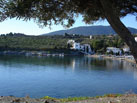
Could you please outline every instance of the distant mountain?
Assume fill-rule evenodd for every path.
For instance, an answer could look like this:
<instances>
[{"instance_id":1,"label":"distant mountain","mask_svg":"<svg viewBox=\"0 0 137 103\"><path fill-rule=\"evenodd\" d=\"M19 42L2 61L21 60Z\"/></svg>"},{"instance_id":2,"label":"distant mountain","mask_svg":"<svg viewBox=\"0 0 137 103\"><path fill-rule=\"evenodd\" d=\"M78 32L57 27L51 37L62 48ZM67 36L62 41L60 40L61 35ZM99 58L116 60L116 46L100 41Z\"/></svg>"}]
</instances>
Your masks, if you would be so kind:
<instances>
[{"instance_id":1,"label":"distant mountain","mask_svg":"<svg viewBox=\"0 0 137 103\"><path fill-rule=\"evenodd\" d=\"M108 26L80 26L82 27L70 28L72 29L63 30L52 32L45 34L41 34L44 35L64 35L65 33L69 34L73 34L88 35L103 35L116 34L114 30L113 31L112 27ZM137 34L137 29L129 27L128 28L133 34Z\"/></svg>"}]
</instances>

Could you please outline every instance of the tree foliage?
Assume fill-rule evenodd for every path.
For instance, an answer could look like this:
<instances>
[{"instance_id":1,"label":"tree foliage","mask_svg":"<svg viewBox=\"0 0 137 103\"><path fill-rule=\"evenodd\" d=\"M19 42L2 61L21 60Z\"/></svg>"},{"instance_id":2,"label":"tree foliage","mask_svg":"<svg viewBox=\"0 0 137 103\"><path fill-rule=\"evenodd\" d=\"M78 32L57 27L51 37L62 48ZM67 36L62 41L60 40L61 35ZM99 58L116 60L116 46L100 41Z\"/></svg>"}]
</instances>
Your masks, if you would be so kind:
<instances>
[{"instance_id":1,"label":"tree foliage","mask_svg":"<svg viewBox=\"0 0 137 103\"><path fill-rule=\"evenodd\" d=\"M102 12L103 8L101 4L100 0L1 0L0 2L1 14L0 16L2 21L3 20L7 17L13 18L16 17L17 19L21 19L28 20L32 18L33 19L37 22L41 24L48 25L57 24L61 24L65 26L71 26L75 21L76 18L80 13L83 17L83 21L85 21L87 23L93 23L98 20L103 19L105 19L105 15L103 11ZM121 17L125 16L128 14L134 14L136 17L137 9L137 4L136 0L108 0L111 2L111 6L115 7L115 11L118 16Z\"/></svg>"},{"instance_id":2,"label":"tree foliage","mask_svg":"<svg viewBox=\"0 0 137 103\"><path fill-rule=\"evenodd\" d=\"M89 24L93 23L98 20L102 20L107 19L107 20L116 32L124 41L129 46L132 53L135 58L136 63L137 61L137 44L133 36L123 23L120 20L120 18L125 16L128 14L133 14L137 19L137 1L135 0L1 0L0 3L0 21L2 21L6 19L7 18L15 18L19 19L28 20L32 19L38 23L47 26L47 25L51 26L52 24L56 24L56 25L60 24L64 26L69 27L73 25L77 16L82 15L84 23L89 23Z\"/></svg>"},{"instance_id":3,"label":"tree foliage","mask_svg":"<svg viewBox=\"0 0 137 103\"><path fill-rule=\"evenodd\" d=\"M18 50L16 51L21 50L41 50L56 49L54 48L59 49L66 49L67 45L68 38L64 38L63 36L27 36L23 34L17 33L19 34L15 33L14 34L12 33L7 33L9 34L4 35L6 34L2 34L0 37L0 49L1 51L8 50L16 50L14 51Z\"/></svg>"},{"instance_id":4,"label":"tree foliage","mask_svg":"<svg viewBox=\"0 0 137 103\"><path fill-rule=\"evenodd\" d=\"M76 37L72 37L67 35L68 36L61 36L63 35L57 36L29 36L19 33L9 33L7 34L1 34L0 39L0 51L5 51L9 50L20 51L25 50L30 51L34 50L39 51L39 50L43 51L54 50L60 50L69 49L70 45L68 47L67 41L71 39L73 39L77 42L81 44L90 44L94 51L96 52L103 51L100 53L105 53L107 47L115 47L122 48L124 46L124 42L120 39L120 37L116 35L111 37L103 35L104 36L93 36L93 39L90 39L89 36L80 36L80 35ZM121 42L116 42L119 41Z\"/></svg>"}]
</instances>

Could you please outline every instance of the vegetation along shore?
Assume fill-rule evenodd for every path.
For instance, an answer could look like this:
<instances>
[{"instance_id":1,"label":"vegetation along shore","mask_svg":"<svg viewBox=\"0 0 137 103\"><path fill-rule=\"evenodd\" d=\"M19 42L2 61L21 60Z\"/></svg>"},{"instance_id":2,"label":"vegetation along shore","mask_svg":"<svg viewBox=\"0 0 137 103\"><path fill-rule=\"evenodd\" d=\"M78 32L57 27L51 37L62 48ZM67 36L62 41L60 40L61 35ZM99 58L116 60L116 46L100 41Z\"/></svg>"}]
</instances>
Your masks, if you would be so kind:
<instances>
[{"instance_id":1,"label":"vegetation along shore","mask_svg":"<svg viewBox=\"0 0 137 103\"><path fill-rule=\"evenodd\" d=\"M89 44L91 47L92 51L94 51L94 55L90 55L90 57L100 57L112 59L125 60L135 63L135 62L132 55L131 54L130 50L126 50L129 48L128 47L118 35L100 35L88 36L73 34L67 34L67 33L64 35L44 36L28 36L24 34L18 33L10 33L6 34L1 34L0 39L0 54L3 55L17 55L36 56L55 56L74 55L81 55L82 53L75 49L69 49L72 47L66 43L70 40L74 40L76 43L85 44ZM121 52L116 53L112 52L115 48L119 50ZM112 51L109 50L109 53L107 49L109 47L113 48L111 49ZM137 36L135 35L134 35L135 37Z\"/></svg>"},{"instance_id":2,"label":"vegetation along shore","mask_svg":"<svg viewBox=\"0 0 137 103\"><path fill-rule=\"evenodd\" d=\"M52 36L29 36L24 34L16 33L9 33L7 34L1 34L0 37L0 51L35 51L46 51L51 52L55 51L64 52L64 53L70 51L70 46L66 43L70 40L73 40L78 43L83 44L89 44L94 51L95 53L100 54L107 54L107 47L113 47L120 48L121 50L128 47L121 38L117 35L101 35L87 36L75 34L56 35ZM136 37L136 35L133 36ZM124 52L123 50L122 53ZM112 55L112 52L111 53Z\"/></svg>"}]
</instances>

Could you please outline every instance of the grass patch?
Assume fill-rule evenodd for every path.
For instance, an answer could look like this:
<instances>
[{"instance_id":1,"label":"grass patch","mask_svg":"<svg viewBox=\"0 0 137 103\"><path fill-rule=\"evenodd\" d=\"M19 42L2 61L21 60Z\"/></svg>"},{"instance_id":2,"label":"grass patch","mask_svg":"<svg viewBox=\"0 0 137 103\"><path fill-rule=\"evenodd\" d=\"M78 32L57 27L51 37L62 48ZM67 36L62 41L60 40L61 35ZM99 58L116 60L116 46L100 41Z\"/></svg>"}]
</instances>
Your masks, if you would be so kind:
<instances>
[{"instance_id":1,"label":"grass patch","mask_svg":"<svg viewBox=\"0 0 137 103\"><path fill-rule=\"evenodd\" d=\"M62 103L66 102L79 101L86 100L94 98L98 98L111 97L121 97L123 95L121 94L106 94L102 96L90 97L72 97L64 98L60 99L47 96L46 96L41 99L46 99L58 101Z\"/></svg>"},{"instance_id":2,"label":"grass patch","mask_svg":"<svg viewBox=\"0 0 137 103\"><path fill-rule=\"evenodd\" d=\"M48 99L62 102L64 103L65 102L78 101L84 100L91 99L91 97L71 97L59 99L50 97L48 96L46 96L41 99Z\"/></svg>"},{"instance_id":3,"label":"grass patch","mask_svg":"<svg viewBox=\"0 0 137 103\"><path fill-rule=\"evenodd\" d=\"M48 99L55 100L59 100L59 99L47 96L46 96L41 99Z\"/></svg>"},{"instance_id":4,"label":"grass patch","mask_svg":"<svg viewBox=\"0 0 137 103\"><path fill-rule=\"evenodd\" d=\"M69 98L60 99L61 102L65 102L76 101L86 100L92 98L90 97L67 97Z\"/></svg>"},{"instance_id":5,"label":"grass patch","mask_svg":"<svg viewBox=\"0 0 137 103\"><path fill-rule=\"evenodd\" d=\"M106 94L102 97L118 97L122 96L122 94Z\"/></svg>"},{"instance_id":6,"label":"grass patch","mask_svg":"<svg viewBox=\"0 0 137 103\"><path fill-rule=\"evenodd\" d=\"M109 97L121 97L123 95L121 94L106 94L102 96L97 96L94 98L98 98Z\"/></svg>"}]
</instances>

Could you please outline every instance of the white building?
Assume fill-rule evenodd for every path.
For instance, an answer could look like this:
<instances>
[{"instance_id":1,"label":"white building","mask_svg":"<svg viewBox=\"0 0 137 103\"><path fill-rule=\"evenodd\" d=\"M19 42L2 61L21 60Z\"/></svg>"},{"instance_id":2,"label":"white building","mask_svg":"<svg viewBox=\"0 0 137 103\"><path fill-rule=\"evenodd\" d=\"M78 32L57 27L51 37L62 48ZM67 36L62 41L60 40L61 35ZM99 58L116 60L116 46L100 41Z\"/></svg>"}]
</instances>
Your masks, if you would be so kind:
<instances>
[{"instance_id":1,"label":"white building","mask_svg":"<svg viewBox=\"0 0 137 103\"><path fill-rule=\"evenodd\" d=\"M120 48L112 47L107 47L107 53L113 52L115 55L117 53L122 54L122 52Z\"/></svg>"},{"instance_id":2,"label":"white building","mask_svg":"<svg viewBox=\"0 0 137 103\"><path fill-rule=\"evenodd\" d=\"M72 45L71 49L78 50L84 53L89 54L87 53L92 54L94 53L91 48L89 44L85 44L81 45L81 44L76 42L73 40L69 40L67 43Z\"/></svg>"},{"instance_id":3,"label":"white building","mask_svg":"<svg viewBox=\"0 0 137 103\"><path fill-rule=\"evenodd\" d=\"M137 37L135 37L135 41L137 42Z\"/></svg>"},{"instance_id":4,"label":"white building","mask_svg":"<svg viewBox=\"0 0 137 103\"><path fill-rule=\"evenodd\" d=\"M84 48L84 45L80 45L80 50L84 50L85 46Z\"/></svg>"},{"instance_id":5,"label":"white building","mask_svg":"<svg viewBox=\"0 0 137 103\"><path fill-rule=\"evenodd\" d=\"M67 43L67 44L74 43L75 43L75 40L69 40Z\"/></svg>"},{"instance_id":6,"label":"white building","mask_svg":"<svg viewBox=\"0 0 137 103\"><path fill-rule=\"evenodd\" d=\"M85 44L83 45L84 47L84 52L87 53L92 53L92 52L91 48L89 44Z\"/></svg>"},{"instance_id":7,"label":"white building","mask_svg":"<svg viewBox=\"0 0 137 103\"><path fill-rule=\"evenodd\" d=\"M128 47L124 48L123 49L124 53L129 53L130 52L130 48Z\"/></svg>"},{"instance_id":8,"label":"white building","mask_svg":"<svg viewBox=\"0 0 137 103\"><path fill-rule=\"evenodd\" d=\"M79 50L81 49L81 47L80 43L78 43L74 42L72 48L72 49Z\"/></svg>"},{"instance_id":9,"label":"white building","mask_svg":"<svg viewBox=\"0 0 137 103\"><path fill-rule=\"evenodd\" d=\"M93 39L93 37L94 36L90 35L90 39Z\"/></svg>"}]
</instances>

